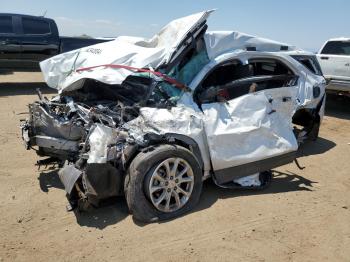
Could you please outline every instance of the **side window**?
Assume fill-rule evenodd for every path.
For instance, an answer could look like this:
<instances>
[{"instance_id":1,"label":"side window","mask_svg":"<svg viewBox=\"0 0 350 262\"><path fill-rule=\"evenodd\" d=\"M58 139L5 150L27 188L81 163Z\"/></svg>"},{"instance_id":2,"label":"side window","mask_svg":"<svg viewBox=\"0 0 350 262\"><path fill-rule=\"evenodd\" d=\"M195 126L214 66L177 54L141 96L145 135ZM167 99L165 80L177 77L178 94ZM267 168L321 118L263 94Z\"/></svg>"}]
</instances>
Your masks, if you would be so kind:
<instances>
[{"instance_id":1,"label":"side window","mask_svg":"<svg viewBox=\"0 0 350 262\"><path fill-rule=\"evenodd\" d=\"M350 41L329 41L325 46L321 52L321 54L336 55L350 55Z\"/></svg>"},{"instance_id":2,"label":"side window","mask_svg":"<svg viewBox=\"0 0 350 262\"><path fill-rule=\"evenodd\" d=\"M29 18L22 18L23 29L23 33L25 34L29 34L40 35L48 34L51 32L49 23L46 21L41 20L37 19Z\"/></svg>"},{"instance_id":3,"label":"side window","mask_svg":"<svg viewBox=\"0 0 350 262\"><path fill-rule=\"evenodd\" d=\"M207 76L201 84L194 92L194 99L198 104L216 102L231 100L249 93L251 93L267 89L291 86L296 86L298 79L289 68L278 60L270 59L251 59L247 65L243 65L239 62L232 62L223 64L218 66L211 72Z\"/></svg>"},{"instance_id":4,"label":"side window","mask_svg":"<svg viewBox=\"0 0 350 262\"><path fill-rule=\"evenodd\" d=\"M292 56L292 58L293 58L310 70L313 73L317 75L322 75L322 72L319 64L315 56L308 56L304 55L306 56Z\"/></svg>"},{"instance_id":5,"label":"side window","mask_svg":"<svg viewBox=\"0 0 350 262\"><path fill-rule=\"evenodd\" d=\"M0 34L9 34L14 33L13 28L12 21L12 17L10 16L0 16Z\"/></svg>"}]
</instances>

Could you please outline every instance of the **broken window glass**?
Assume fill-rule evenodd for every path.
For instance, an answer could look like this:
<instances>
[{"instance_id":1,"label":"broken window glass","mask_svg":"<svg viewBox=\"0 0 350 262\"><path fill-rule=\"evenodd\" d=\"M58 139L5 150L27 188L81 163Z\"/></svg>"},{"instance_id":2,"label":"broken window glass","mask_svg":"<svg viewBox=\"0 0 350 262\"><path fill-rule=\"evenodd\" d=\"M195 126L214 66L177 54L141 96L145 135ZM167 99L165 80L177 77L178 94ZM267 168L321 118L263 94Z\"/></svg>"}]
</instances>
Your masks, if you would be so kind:
<instances>
[{"instance_id":1,"label":"broken window glass","mask_svg":"<svg viewBox=\"0 0 350 262\"><path fill-rule=\"evenodd\" d=\"M271 59L254 59L249 61L250 64L244 65L238 61L234 61L220 65L210 72L200 86L196 90L194 96L195 101L200 104L205 103L217 102L230 100L246 94L268 89L296 85L298 79L289 68L279 61Z\"/></svg>"},{"instance_id":2,"label":"broken window glass","mask_svg":"<svg viewBox=\"0 0 350 262\"><path fill-rule=\"evenodd\" d=\"M291 56L300 63L304 65L307 68L313 73L317 75L322 75L322 74L321 68L315 56L309 56L304 55L300 56Z\"/></svg>"},{"instance_id":3,"label":"broken window glass","mask_svg":"<svg viewBox=\"0 0 350 262\"><path fill-rule=\"evenodd\" d=\"M187 86L191 83L194 78L206 64L210 62L206 49L205 44L203 39L198 39L194 48L190 49L188 53L184 57L169 73L169 76L175 79L179 82Z\"/></svg>"}]
</instances>

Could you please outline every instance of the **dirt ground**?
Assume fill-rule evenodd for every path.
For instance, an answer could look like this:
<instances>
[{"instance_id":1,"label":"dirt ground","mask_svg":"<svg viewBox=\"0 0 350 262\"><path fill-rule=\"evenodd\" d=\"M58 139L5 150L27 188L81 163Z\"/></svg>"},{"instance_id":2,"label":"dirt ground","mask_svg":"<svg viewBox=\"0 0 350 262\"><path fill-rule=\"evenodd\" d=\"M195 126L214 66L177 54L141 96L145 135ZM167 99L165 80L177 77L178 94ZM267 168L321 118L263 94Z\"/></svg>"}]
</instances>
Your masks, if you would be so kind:
<instances>
[{"instance_id":1,"label":"dirt ground","mask_svg":"<svg viewBox=\"0 0 350 262\"><path fill-rule=\"evenodd\" d=\"M21 142L19 124L28 103L36 99L35 89L40 86L46 95L55 93L43 85L40 73L10 73L0 75L0 222L0 261L176 261L350 261L350 102L337 98L328 99L326 116L322 125L319 140L305 145L302 151L303 156L299 160L305 170L299 170L293 163L274 170L274 179L270 188L261 192L249 192L228 190L219 188L209 181L205 183L200 203L194 211L177 219L162 223L140 224L132 220L123 198L114 199L112 203L90 213L76 214L65 210L66 201L65 193L55 170L38 170L34 164L37 158L33 151L26 151Z\"/></svg>"}]
</instances>

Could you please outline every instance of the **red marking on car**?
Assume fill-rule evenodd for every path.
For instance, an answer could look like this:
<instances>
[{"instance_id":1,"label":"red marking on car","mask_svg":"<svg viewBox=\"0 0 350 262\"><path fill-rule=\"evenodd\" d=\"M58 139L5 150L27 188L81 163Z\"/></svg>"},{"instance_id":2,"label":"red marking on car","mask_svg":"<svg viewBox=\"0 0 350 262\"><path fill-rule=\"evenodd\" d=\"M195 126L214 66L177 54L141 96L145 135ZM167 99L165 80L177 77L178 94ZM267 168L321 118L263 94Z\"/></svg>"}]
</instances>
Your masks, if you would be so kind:
<instances>
[{"instance_id":1,"label":"red marking on car","mask_svg":"<svg viewBox=\"0 0 350 262\"><path fill-rule=\"evenodd\" d=\"M160 72L155 71L147 69L142 68L138 68L124 65L110 64L103 64L105 65L100 65L88 67L80 68L75 71L78 72L79 72L92 70L96 68L102 67L120 69L124 69L137 72L143 72L150 73L162 78L169 83L184 91L190 91L189 87L166 75Z\"/></svg>"}]
</instances>

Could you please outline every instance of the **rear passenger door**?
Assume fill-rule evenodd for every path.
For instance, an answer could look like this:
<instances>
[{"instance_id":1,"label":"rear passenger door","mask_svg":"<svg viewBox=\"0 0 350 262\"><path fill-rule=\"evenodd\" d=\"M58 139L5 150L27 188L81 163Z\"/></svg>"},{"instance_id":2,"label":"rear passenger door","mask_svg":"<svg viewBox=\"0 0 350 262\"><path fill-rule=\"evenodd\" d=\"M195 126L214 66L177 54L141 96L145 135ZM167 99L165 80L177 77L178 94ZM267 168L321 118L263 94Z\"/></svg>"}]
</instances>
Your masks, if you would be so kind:
<instances>
[{"instance_id":1,"label":"rear passenger door","mask_svg":"<svg viewBox=\"0 0 350 262\"><path fill-rule=\"evenodd\" d=\"M57 43L53 43L52 40L53 33L49 21L41 18L31 17L25 17L25 16L21 18L22 20L22 56L22 60L30 62L39 62L48 58L52 56L58 49Z\"/></svg>"},{"instance_id":2,"label":"rear passenger door","mask_svg":"<svg viewBox=\"0 0 350 262\"><path fill-rule=\"evenodd\" d=\"M200 96L204 102L201 106L205 116L204 122L214 174L216 181L220 184L229 182L236 178L266 170L290 162L294 159L298 144L292 129L292 117L296 108L296 99L298 88L298 78L284 65L276 65L276 61L270 59L266 61L260 60L252 61L247 65L236 65L249 68L242 70L235 69L231 72L233 81L227 78L227 83L222 83L222 77L212 77L216 70L220 70L220 66L206 77L211 81L210 86L209 96ZM220 86L214 87L216 83L212 79L218 79ZM225 75L231 74L224 68ZM216 98L214 94L213 89L217 91ZM244 75L234 75L238 73Z\"/></svg>"},{"instance_id":3,"label":"rear passenger door","mask_svg":"<svg viewBox=\"0 0 350 262\"><path fill-rule=\"evenodd\" d=\"M0 59L2 63L2 67L11 66L11 62L13 62L20 59L21 53L21 45L17 35L18 31L17 22L17 18L10 15L0 15Z\"/></svg>"}]
</instances>

